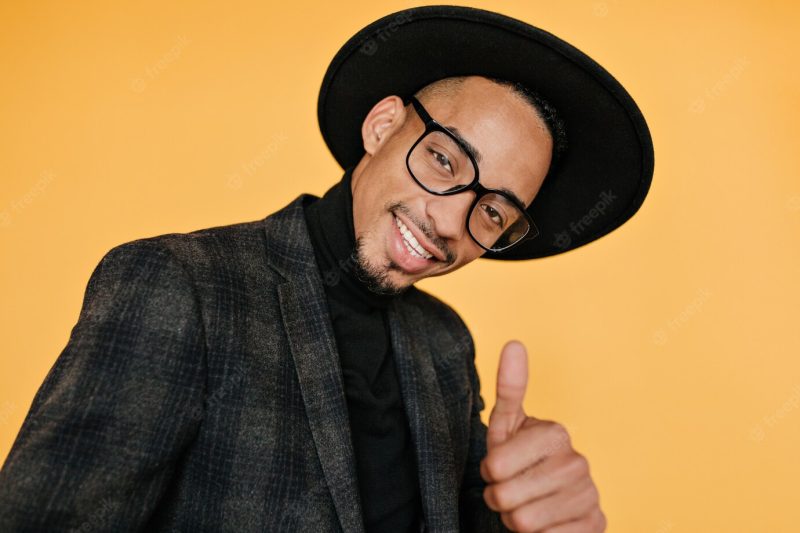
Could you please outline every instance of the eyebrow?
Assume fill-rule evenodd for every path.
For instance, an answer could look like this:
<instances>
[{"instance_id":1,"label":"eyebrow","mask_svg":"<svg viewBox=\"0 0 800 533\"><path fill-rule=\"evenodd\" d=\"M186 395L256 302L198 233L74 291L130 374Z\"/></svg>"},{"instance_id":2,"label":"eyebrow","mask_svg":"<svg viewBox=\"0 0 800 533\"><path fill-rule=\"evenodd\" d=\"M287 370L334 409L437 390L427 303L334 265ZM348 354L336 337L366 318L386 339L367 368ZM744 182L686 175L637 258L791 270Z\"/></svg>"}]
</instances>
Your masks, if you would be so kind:
<instances>
[{"instance_id":1,"label":"eyebrow","mask_svg":"<svg viewBox=\"0 0 800 533\"><path fill-rule=\"evenodd\" d=\"M507 188L503 187L503 188L496 189L503 192L512 198L517 202L520 204L518 205L526 206L526 205L514 192Z\"/></svg>"},{"instance_id":2,"label":"eyebrow","mask_svg":"<svg viewBox=\"0 0 800 533\"><path fill-rule=\"evenodd\" d=\"M469 154L475 159L476 163L480 163L482 159L482 154L470 143L466 140L456 127L447 125L449 126L444 126L450 131L451 131L461 144L463 144Z\"/></svg>"}]
</instances>

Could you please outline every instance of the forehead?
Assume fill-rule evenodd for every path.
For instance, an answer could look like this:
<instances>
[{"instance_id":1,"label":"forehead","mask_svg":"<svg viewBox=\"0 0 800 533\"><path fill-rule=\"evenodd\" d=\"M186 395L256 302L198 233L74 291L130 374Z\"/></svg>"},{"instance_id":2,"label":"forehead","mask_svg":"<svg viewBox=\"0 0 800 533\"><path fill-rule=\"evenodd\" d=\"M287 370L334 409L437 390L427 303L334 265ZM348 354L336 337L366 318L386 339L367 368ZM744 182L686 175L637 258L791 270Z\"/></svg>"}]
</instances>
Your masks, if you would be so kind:
<instances>
[{"instance_id":1,"label":"forehead","mask_svg":"<svg viewBox=\"0 0 800 533\"><path fill-rule=\"evenodd\" d=\"M456 95L431 99L424 105L433 118L463 139L477 152L480 181L485 187L511 190L527 205L532 201L542 182L550 161L551 140L544 124L530 105L508 89L486 81L490 86L467 86Z\"/></svg>"}]
</instances>

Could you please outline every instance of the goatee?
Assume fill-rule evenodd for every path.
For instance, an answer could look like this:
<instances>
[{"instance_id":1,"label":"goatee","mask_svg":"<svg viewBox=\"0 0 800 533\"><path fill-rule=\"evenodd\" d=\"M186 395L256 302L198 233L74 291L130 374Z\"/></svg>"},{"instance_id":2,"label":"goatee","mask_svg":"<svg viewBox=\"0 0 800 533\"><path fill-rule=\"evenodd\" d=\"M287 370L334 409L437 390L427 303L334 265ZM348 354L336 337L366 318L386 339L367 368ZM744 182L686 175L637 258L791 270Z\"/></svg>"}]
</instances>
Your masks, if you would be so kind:
<instances>
[{"instance_id":1,"label":"goatee","mask_svg":"<svg viewBox=\"0 0 800 533\"><path fill-rule=\"evenodd\" d=\"M387 273L389 269L399 269L390 259L387 269L381 270L371 265L367 262L363 248L363 241L360 236L356 241L354 256L355 260L353 269L356 276L371 292L382 295L399 295L407 291L409 287L398 287L391 282Z\"/></svg>"}]
</instances>

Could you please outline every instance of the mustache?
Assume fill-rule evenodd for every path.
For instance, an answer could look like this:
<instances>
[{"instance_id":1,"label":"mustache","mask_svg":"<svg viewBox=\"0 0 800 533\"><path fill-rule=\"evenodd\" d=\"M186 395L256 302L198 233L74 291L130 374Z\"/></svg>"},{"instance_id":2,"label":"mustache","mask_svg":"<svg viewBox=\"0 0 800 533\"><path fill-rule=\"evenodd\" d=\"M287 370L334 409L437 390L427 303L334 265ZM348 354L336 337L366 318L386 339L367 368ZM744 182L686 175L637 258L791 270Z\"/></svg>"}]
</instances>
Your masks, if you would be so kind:
<instances>
[{"instance_id":1,"label":"mustache","mask_svg":"<svg viewBox=\"0 0 800 533\"><path fill-rule=\"evenodd\" d=\"M397 211L403 214L416 225L419 230L423 233L430 242L445 254L447 265L451 264L455 262L456 257L448 248L444 240L435 235L431 227L427 224L416 217L406 205L401 202L395 202L388 205L388 210L393 213Z\"/></svg>"}]
</instances>

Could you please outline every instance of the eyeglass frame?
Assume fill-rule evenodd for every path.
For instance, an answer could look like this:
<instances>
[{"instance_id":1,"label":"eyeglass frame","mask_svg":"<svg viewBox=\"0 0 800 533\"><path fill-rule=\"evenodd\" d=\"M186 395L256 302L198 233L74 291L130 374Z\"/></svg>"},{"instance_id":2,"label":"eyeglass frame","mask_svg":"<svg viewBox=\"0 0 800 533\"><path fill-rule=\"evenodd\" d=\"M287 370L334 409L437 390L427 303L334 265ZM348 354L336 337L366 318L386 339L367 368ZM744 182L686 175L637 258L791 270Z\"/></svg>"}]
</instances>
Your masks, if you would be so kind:
<instances>
[{"instance_id":1,"label":"eyeglass frame","mask_svg":"<svg viewBox=\"0 0 800 533\"><path fill-rule=\"evenodd\" d=\"M524 205L503 191L485 187L479 181L479 167L470 150L461 142L459 138L448 129L433 118L415 96L411 95L404 100L404 104L411 103L424 124L425 130L411 146L406 157L406 167L413 180L428 193L439 196L448 196L470 191L475 191L475 198L469 208L465 222L467 231L474 242L486 251L497 254L505 252L519 245L524 241L532 239L538 236L540 232ZM449 136L469 159L475 171L475 175L472 182L457 190L441 192L429 190L414 174L410 165L410 156L419 143L432 131L439 131ZM512 244L498 250L494 250L483 246L472 233L469 224L473 210L481 198L491 193L501 196L517 207L528 222L529 229L523 236Z\"/></svg>"}]
</instances>

